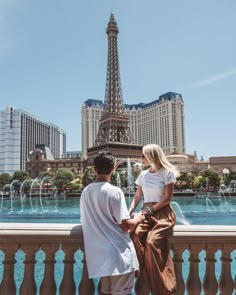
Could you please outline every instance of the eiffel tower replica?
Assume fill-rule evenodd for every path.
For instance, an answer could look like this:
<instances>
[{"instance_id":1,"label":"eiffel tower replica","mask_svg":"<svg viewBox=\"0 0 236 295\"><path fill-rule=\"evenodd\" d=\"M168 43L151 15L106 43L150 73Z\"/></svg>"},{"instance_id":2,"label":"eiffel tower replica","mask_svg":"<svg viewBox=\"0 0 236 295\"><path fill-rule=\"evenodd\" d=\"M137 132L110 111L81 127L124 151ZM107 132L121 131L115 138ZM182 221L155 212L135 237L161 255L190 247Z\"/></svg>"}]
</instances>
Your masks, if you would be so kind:
<instances>
[{"instance_id":1,"label":"eiffel tower replica","mask_svg":"<svg viewBox=\"0 0 236 295\"><path fill-rule=\"evenodd\" d=\"M91 162L98 152L103 151L109 151L119 159L140 159L142 152L142 146L140 145L134 144L132 135L129 126L129 117L125 109L122 94L119 65L117 37L119 30L114 16L112 12L110 18L106 31L108 38L108 56L107 69L106 88L103 112L100 121L99 129L95 141L94 146L88 149L87 153L89 162Z\"/></svg>"}]
</instances>

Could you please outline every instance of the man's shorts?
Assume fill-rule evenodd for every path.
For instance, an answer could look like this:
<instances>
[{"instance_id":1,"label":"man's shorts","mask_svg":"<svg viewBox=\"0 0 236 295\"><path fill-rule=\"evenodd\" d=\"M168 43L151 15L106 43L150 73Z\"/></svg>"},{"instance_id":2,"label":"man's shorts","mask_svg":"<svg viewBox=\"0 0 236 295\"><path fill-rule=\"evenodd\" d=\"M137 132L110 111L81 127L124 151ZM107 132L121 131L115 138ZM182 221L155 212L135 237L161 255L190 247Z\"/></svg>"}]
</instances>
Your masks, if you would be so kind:
<instances>
[{"instance_id":1,"label":"man's shorts","mask_svg":"<svg viewBox=\"0 0 236 295\"><path fill-rule=\"evenodd\" d=\"M105 294L120 295L125 295L130 294L132 293L135 275L135 272L130 272L130 273L112 276L101 277L101 292Z\"/></svg>"}]
</instances>

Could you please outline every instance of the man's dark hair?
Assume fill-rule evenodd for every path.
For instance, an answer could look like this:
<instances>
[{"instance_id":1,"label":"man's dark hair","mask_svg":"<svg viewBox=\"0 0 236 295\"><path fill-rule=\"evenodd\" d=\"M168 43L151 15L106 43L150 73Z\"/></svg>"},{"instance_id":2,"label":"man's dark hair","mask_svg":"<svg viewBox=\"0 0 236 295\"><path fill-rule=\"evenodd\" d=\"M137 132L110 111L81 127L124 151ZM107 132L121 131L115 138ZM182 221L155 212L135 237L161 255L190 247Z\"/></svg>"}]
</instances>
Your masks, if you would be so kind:
<instances>
[{"instance_id":1,"label":"man's dark hair","mask_svg":"<svg viewBox=\"0 0 236 295\"><path fill-rule=\"evenodd\" d=\"M97 174L106 174L104 175L110 174L111 171L115 164L115 159L113 155L109 152L105 151L103 152L99 152L97 156L95 157L94 161L94 165L97 172Z\"/></svg>"}]
</instances>

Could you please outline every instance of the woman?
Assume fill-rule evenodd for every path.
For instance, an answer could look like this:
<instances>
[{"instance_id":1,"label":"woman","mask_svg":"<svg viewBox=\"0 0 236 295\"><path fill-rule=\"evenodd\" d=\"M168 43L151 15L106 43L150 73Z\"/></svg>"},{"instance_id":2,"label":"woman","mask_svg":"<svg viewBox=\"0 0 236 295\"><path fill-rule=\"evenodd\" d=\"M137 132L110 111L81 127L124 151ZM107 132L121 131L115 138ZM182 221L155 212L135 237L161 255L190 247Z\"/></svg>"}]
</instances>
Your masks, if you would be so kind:
<instances>
[{"instance_id":1,"label":"woman","mask_svg":"<svg viewBox=\"0 0 236 295\"><path fill-rule=\"evenodd\" d=\"M142 171L136 180L137 188L134 198L131 203L129 211L130 215L134 211L141 199L142 195L144 196L144 205L141 212L145 215L145 221L137 226L135 230L132 234L132 238L136 249L140 265L140 270L145 269L149 283L150 289L153 295L168 295L173 294L176 289L176 280L173 263L169 251L168 239L173 233L173 228L175 224L175 214L170 204L173 196L174 184L176 180L177 172L174 166L169 163L162 150L157 144L150 144L143 147L143 164L151 167L148 170Z\"/></svg>"}]
</instances>

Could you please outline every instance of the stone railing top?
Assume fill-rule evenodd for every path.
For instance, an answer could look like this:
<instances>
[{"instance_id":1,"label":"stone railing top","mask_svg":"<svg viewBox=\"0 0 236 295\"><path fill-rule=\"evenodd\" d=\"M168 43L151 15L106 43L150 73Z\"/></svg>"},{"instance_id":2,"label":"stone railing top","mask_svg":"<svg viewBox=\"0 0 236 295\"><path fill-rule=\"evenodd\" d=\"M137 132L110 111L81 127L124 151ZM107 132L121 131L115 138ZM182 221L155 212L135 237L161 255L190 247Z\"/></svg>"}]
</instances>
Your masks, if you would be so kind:
<instances>
[{"instance_id":1,"label":"stone railing top","mask_svg":"<svg viewBox=\"0 0 236 295\"><path fill-rule=\"evenodd\" d=\"M231 233L234 234L236 234L236 225L228 226L230 225L224 226L226 225L176 225L175 228L175 234L178 234L179 232L183 232L195 235L199 232L200 235L209 235L209 233L213 234L216 233L222 235L227 235Z\"/></svg>"},{"instance_id":2,"label":"stone railing top","mask_svg":"<svg viewBox=\"0 0 236 295\"><path fill-rule=\"evenodd\" d=\"M72 224L36 223L0 223L0 238L6 236L13 236L17 235L24 236L32 235L43 236L66 236L68 237L77 236L77 237L82 235L82 228L81 224ZM200 236L211 237L236 236L236 226L212 225L176 225L174 229L174 237L183 236L188 236L195 237Z\"/></svg>"},{"instance_id":3,"label":"stone railing top","mask_svg":"<svg viewBox=\"0 0 236 295\"><path fill-rule=\"evenodd\" d=\"M236 241L236 226L213 225L176 225L174 231L174 235L172 239L172 240L177 241L182 241L187 243L192 242L198 242L205 243L212 242L210 243L216 242L214 243L220 242L235 243Z\"/></svg>"},{"instance_id":4,"label":"stone railing top","mask_svg":"<svg viewBox=\"0 0 236 295\"><path fill-rule=\"evenodd\" d=\"M40 235L40 232L54 235L68 235L81 234L82 230L82 225L80 224L51 223L0 223L0 236L6 235L13 235L17 232L18 234L20 230L22 235L26 235L30 234L35 231ZM229 226L219 225L176 225L174 228L174 235L178 235L183 233L191 235L207 235L212 234L223 235L236 234L236 225Z\"/></svg>"},{"instance_id":5,"label":"stone railing top","mask_svg":"<svg viewBox=\"0 0 236 295\"><path fill-rule=\"evenodd\" d=\"M82 228L81 224L61 224L47 223L49 224L43 223L0 223L0 242L4 242L12 240L26 241L35 239L35 241L49 241L47 242L59 241L77 242L81 242L83 239Z\"/></svg>"}]
</instances>

